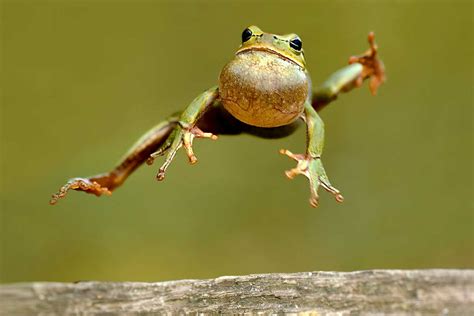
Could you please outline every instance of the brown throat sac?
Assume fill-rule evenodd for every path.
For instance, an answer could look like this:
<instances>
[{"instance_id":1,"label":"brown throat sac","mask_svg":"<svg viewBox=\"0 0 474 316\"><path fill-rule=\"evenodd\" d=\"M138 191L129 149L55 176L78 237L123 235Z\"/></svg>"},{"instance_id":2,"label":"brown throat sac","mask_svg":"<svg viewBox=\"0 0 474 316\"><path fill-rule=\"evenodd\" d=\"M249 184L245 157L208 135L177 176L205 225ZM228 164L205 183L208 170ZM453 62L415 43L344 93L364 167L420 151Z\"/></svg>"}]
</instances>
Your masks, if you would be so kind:
<instances>
[{"instance_id":1,"label":"brown throat sac","mask_svg":"<svg viewBox=\"0 0 474 316\"><path fill-rule=\"evenodd\" d=\"M289 124L297 119L302 112L309 90L307 73L299 66L275 53L263 51L252 50L240 53L224 67L220 74L219 83L219 95L225 109L242 122L259 127L276 127Z\"/></svg>"}]
</instances>

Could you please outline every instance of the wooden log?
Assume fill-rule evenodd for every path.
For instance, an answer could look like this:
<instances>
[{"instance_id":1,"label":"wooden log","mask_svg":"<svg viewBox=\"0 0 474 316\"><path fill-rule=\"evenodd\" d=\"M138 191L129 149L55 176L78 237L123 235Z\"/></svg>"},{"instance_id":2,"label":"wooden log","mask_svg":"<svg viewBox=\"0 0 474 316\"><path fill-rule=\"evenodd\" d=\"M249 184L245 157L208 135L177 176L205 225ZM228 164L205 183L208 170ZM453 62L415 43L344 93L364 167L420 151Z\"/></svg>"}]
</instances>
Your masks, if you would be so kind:
<instances>
[{"instance_id":1,"label":"wooden log","mask_svg":"<svg viewBox=\"0 0 474 316\"><path fill-rule=\"evenodd\" d=\"M0 315L74 315L151 313L162 314L207 313L305 313L317 315L374 314L399 314L474 315L474 270L379 270L352 272L315 272L280 274L268 274L222 277L206 280L184 280L153 283L133 282L95 282L53 283L45 282L8 284L0 286Z\"/></svg>"}]
</instances>

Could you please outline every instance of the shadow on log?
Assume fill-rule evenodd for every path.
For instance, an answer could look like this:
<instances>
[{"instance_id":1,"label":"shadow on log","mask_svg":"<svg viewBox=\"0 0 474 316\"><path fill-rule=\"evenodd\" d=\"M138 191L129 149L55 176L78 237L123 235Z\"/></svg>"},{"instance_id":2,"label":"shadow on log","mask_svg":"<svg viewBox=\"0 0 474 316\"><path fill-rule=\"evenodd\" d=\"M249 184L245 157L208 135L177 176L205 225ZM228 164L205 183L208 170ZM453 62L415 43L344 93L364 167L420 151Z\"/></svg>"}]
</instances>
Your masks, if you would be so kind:
<instances>
[{"instance_id":1,"label":"shadow on log","mask_svg":"<svg viewBox=\"0 0 474 316\"><path fill-rule=\"evenodd\" d=\"M317 272L282 274L270 274L224 277L206 280L186 280L152 283L132 282L24 283L0 285L0 315L71 315L153 313L159 314L198 313L291 313L304 312L315 315L339 314L425 314L474 315L474 270L443 270L380 270L353 272Z\"/></svg>"}]
</instances>

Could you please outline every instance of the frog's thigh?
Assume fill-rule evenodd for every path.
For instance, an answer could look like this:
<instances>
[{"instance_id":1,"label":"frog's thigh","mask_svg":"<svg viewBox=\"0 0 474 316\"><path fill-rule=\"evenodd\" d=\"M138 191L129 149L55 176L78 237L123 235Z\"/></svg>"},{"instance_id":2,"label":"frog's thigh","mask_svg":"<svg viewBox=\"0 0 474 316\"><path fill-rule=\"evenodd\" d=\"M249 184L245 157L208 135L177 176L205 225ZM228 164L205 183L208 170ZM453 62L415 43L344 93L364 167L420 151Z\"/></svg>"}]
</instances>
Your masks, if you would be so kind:
<instances>
[{"instance_id":1,"label":"frog's thigh","mask_svg":"<svg viewBox=\"0 0 474 316\"><path fill-rule=\"evenodd\" d=\"M238 120L229 113L225 109L220 101L216 100L213 105L209 107L209 108L199 119L197 123L198 127L205 132L209 132L218 135L234 135L241 134L244 130L243 123Z\"/></svg>"},{"instance_id":2,"label":"frog's thigh","mask_svg":"<svg viewBox=\"0 0 474 316\"><path fill-rule=\"evenodd\" d=\"M277 127L268 128L258 127L253 126L245 124L243 132L249 134L263 138L272 139L282 138L290 135L296 131L299 126L303 125L303 121L297 120L289 124Z\"/></svg>"},{"instance_id":3,"label":"frog's thigh","mask_svg":"<svg viewBox=\"0 0 474 316\"><path fill-rule=\"evenodd\" d=\"M220 101L216 101L202 116L197 123L197 126L205 132L210 132L217 135L236 135L244 133L264 138L283 138L293 133L299 126L303 125L301 120L297 120L287 125L271 128L265 128L253 126L240 121L234 117L225 109Z\"/></svg>"}]
</instances>

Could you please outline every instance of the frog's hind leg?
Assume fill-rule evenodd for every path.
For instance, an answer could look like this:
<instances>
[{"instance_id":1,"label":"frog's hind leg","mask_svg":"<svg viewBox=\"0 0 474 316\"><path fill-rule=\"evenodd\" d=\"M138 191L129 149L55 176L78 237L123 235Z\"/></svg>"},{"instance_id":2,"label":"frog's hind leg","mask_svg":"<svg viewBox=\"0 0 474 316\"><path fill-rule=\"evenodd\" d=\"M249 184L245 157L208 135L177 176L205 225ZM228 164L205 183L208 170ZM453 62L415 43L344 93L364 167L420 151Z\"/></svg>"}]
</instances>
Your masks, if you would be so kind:
<instances>
[{"instance_id":1,"label":"frog's hind leg","mask_svg":"<svg viewBox=\"0 0 474 316\"><path fill-rule=\"evenodd\" d=\"M161 146L177 125L178 116L176 115L158 124L142 136L130 149L123 157L114 169L109 172L85 178L74 178L69 180L57 193L53 195L50 204L56 204L59 199L65 197L69 190L74 190L83 191L97 196L104 195L110 195L112 191L123 183L133 171L149 158L150 154L157 150Z\"/></svg>"},{"instance_id":2,"label":"frog's hind leg","mask_svg":"<svg viewBox=\"0 0 474 316\"><path fill-rule=\"evenodd\" d=\"M286 137L294 133L299 127L303 125L303 123L301 120L297 120L287 125L276 127L267 128L259 127L248 125L243 123L242 129L245 133L259 137L267 139L276 139Z\"/></svg>"},{"instance_id":3,"label":"frog's hind leg","mask_svg":"<svg viewBox=\"0 0 474 316\"><path fill-rule=\"evenodd\" d=\"M219 135L237 135L243 133L248 134L262 138L271 139L283 138L290 135L304 123L300 120L297 120L287 125L269 128L259 127L253 126L240 121L230 114L223 106L220 100L217 100L213 106L208 110L198 122L197 125L203 130Z\"/></svg>"},{"instance_id":4,"label":"frog's hind leg","mask_svg":"<svg viewBox=\"0 0 474 316\"><path fill-rule=\"evenodd\" d=\"M364 80L369 79L369 88L374 96L378 88L385 80L385 71L383 63L378 57L378 48L375 42L375 36L372 31L368 36L369 48L366 52L358 56L353 56L349 58L349 65L335 72L321 85L315 88L312 97L312 106L318 112L328 104L336 99L341 92L347 92L357 87L361 86Z\"/></svg>"}]
</instances>

